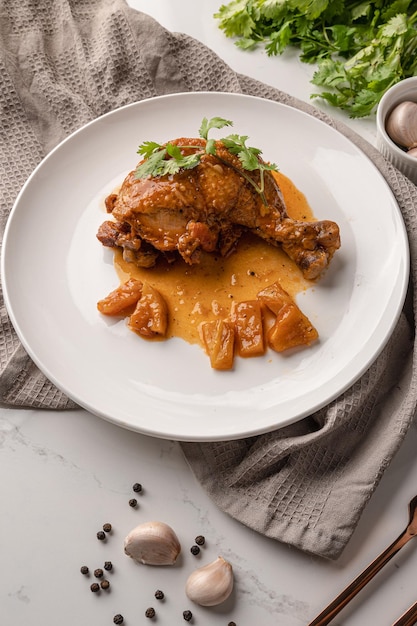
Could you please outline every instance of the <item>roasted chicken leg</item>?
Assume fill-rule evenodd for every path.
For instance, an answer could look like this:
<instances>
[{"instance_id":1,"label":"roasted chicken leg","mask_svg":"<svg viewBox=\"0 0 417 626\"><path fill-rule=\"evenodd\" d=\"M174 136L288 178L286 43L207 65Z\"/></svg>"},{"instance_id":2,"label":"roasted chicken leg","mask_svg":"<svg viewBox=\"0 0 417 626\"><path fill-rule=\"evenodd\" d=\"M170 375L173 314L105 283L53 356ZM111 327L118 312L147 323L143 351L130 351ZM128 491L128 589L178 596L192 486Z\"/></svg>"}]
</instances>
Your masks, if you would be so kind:
<instances>
[{"instance_id":1,"label":"roasted chicken leg","mask_svg":"<svg viewBox=\"0 0 417 626\"><path fill-rule=\"evenodd\" d=\"M161 253L171 260L179 256L188 264L199 263L200 251L213 252L226 256L233 250L242 233L247 229L275 246L280 246L297 265L307 279L315 279L325 270L340 244L339 229L336 223L329 221L306 222L293 220L288 216L281 192L272 172L265 172L264 191L261 195L246 178L248 174L259 185L260 175L258 170L243 173L241 161L220 142L216 142L216 155L204 154L196 168L181 170L175 174L152 177L137 178L134 170L127 175L118 194L111 194L106 200L107 209L116 221L107 220L100 228L97 237L105 246L122 248L125 259L141 266L151 267ZM206 145L205 139L197 138L180 138L169 143L179 146L188 146L180 149L185 156Z\"/></svg>"}]
</instances>

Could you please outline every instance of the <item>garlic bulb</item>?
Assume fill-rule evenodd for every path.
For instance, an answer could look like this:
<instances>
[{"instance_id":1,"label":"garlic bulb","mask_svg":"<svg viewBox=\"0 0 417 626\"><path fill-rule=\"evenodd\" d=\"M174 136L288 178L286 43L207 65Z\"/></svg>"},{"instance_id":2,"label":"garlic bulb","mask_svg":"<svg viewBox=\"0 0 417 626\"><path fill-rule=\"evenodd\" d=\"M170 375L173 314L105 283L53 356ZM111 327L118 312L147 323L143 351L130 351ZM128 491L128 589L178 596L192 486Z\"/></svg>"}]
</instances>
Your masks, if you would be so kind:
<instances>
[{"instance_id":1,"label":"garlic bulb","mask_svg":"<svg viewBox=\"0 0 417 626\"><path fill-rule=\"evenodd\" d=\"M386 123L386 131L392 140L399 145L405 148L413 148L417 147L417 102L405 101L395 107L391 112Z\"/></svg>"},{"instance_id":2,"label":"garlic bulb","mask_svg":"<svg viewBox=\"0 0 417 626\"><path fill-rule=\"evenodd\" d=\"M156 521L151 521L139 525L130 532L125 539L124 546L125 553L136 561L144 564L155 565L170 565L174 564L181 550L180 543L175 533L171 527L165 523Z\"/></svg>"},{"instance_id":3,"label":"garlic bulb","mask_svg":"<svg viewBox=\"0 0 417 626\"><path fill-rule=\"evenodd\" d=\"M189 577L186 583L185 591L189 599L202 606L212 606L220 604L228 598L232 592L234 583L233 572L231 564L222 557L220 555L215 561L194 571Z\"/></svg>"}]
</instances>

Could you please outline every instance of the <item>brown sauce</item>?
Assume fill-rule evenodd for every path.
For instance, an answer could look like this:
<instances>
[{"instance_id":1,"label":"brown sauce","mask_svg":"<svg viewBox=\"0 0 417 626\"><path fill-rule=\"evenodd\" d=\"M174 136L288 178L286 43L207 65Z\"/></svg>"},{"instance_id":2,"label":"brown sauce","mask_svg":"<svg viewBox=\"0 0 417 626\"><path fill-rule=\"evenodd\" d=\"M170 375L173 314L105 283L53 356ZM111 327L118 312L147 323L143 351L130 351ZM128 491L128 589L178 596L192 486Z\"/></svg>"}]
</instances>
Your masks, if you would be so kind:
<instances>
[{"instance_id":1,"label":"brown sauce","mask_svg":"<svg viewBox=\"0 0 417 626\"><path fill-rule=\"evenodd\" d=\"M289 259L285 253L252 234L247 234L241 238L235 251L227 259L211 254L202 254L200 264L190 266L181 261L171 264L161 262L149 269L137 267L123 260L121 250L115 252L115 267L121 283L133 277L150 284L162 294L168 306L169 316L168 337L180 337L190 343L201 343L198 329L201 322L228 317L232 302L255 299L258 291L277 280L292 297L311 286L312 282L306 280L294 262ZM280 173L274 173L283 194L289 215L294 219L313 221L314 217L305 197L287 177Z\"/></svg>"}]
</instances>

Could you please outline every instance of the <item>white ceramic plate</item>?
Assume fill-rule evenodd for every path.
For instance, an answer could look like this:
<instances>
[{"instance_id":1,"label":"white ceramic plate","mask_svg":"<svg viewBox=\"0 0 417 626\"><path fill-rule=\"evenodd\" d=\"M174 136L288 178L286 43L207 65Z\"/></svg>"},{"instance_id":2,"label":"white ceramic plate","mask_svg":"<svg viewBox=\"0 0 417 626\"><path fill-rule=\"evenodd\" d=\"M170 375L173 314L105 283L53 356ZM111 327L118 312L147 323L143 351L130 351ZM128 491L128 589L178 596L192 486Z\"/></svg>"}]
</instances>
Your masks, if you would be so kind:
<instances>
[{"instance_id":1,"label":"white ceramic plate","mask_svg":"<svg viewBox=\"0 0 417 626\"><path fill-rule=\"evenodd\" d=\"M19 194L6 228L2 259L3 284L8 311L24 347L46 376L81 406L110 421L145 434L181 440L219 440L249 436L289 424L322 407L350 386L372 363L390 336L403 304L408 278L409 261L407 238L400 211L384 179L364 154L342 135L318 120L293 108L259 98L219 93L188 93L155 98L123 107L90 123L61 143L35 170ZM322 282L301 296L301 306L319 330L320 340L314 347L288 356L268 353L265 358L238 359L234 372L214 372L201 348L177 339L152 344L129 332L124 321L110 322L97 312L95 303L118 284L111 253L96 240L96 231L104 218L102 200L137 162L137 145L146 140L164 141L179 136L196 136L203 117L221 116L234 121L233 132L250 136L250 144L262 148L264 158L275 162L306 195L316 217L334 220L340 225L342 244Z\"/></svg>"}]
</instances>

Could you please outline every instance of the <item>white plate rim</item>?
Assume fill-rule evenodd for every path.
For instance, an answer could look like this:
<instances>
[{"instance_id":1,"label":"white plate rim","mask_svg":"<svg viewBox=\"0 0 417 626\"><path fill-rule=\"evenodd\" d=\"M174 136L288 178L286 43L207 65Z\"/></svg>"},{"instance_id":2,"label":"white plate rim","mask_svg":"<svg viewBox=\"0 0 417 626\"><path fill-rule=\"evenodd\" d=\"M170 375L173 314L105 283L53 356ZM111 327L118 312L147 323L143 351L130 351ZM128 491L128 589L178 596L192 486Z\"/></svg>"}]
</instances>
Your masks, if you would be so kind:
<instances>
[{"instance_id":1,"label":"white plate rim","mask_svg":"<svg viewBox=\"0 0 417 626\"><path fill-rule=\"evenodd\" d=\"M101 121L123 115L124 111L140 106L148 102L171 102L182 98L189 99L200 98L224 97L238 101L268 102L285 109L296 110L299 115L308 117L327 129L332 128L318 119L310 116L304 112L286 105L255 96L217 92L192 92L165 95L132 103L110 112L88 123L73 133L59 144L39 163L22 188L16 199L5 228L1 260L1 266L5 303L11 320L19 338L29 355L35 363L55 385L81 406L105 419L130 429L154 436L180 440L207 441L247 437L290 424L321 408L333 400L355 382L371 365L385 346L398 320L405 297L408 282L409 266L409 256L407 235L398 205L386 181L368 157L355 146L351 144L375 173L390 200L396 206L399 231L403 235L401 284L397 292L398 297L396 309L390 312L390 319L383 337L378 340L378 346L362 360L354 375L334 389L318 402L277 422L272 420L266 425L252 427L248 425L239 432L206 432L200 428L188 432L182 428L177 431L175 427L170 429L159 429L143 423L137 424L121 416L110 415L96 407L94 403L74 392L65 382L56 377L53 371L32 348L31 341L21 324L9 289L11 279L7 271L7 259L10 255L8 242L14 219L19 210L21 200L40 172L66 146L73 142L74 138L81 135ZM345 142L352 142L344 137ZM335 129L331 130L339 135Z\"/></svg>"}]
</instances>

